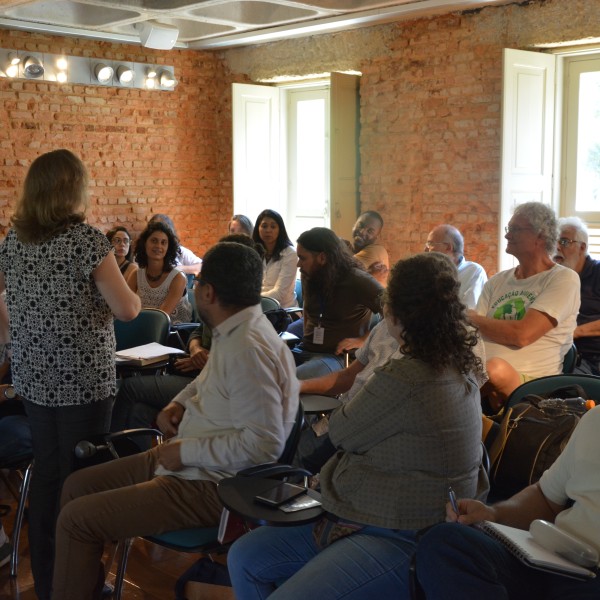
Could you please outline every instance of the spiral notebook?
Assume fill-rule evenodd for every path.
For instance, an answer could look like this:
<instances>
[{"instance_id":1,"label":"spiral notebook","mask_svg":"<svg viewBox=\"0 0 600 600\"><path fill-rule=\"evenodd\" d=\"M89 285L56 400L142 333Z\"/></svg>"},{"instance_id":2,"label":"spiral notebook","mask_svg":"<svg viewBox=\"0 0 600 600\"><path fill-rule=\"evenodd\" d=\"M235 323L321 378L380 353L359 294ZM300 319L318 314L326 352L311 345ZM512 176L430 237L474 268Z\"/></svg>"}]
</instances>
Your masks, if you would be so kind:
<instances>
[{"instance_id":1,"label":"spiral notebook","mask_svg":"<svg viewBox=\"0 0 600 600\"><path fill-rule=\"evenodd\" d=\"M578 579L586 580L596 576L594 572L578 565L544 548L535 542L531 534L527 531L504 525L486 521L476 526L485 533L501 542L519 560L530 567Z\"/></svg>"}]
</instances>

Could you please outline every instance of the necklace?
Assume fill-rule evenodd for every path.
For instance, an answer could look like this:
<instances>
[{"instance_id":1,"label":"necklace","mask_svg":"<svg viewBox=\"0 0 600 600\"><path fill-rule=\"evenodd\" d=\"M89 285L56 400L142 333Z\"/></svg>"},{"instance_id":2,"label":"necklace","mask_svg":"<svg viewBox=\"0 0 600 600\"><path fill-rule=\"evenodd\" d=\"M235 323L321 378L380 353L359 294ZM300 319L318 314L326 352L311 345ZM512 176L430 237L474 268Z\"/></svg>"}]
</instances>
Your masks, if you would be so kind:
<instances>
[{"instance_id":1,"label":"necklace","mask_svg":"<svg viewBox=\"0 0 600 600\"><path fill-rule=\"evenodd\" d=\"M155 282L159 281L162 277L163 276L163 272L162 272L157 276L151 275L146 269L146 275L147 279L151 282Z\"/></svg>"}]
</instances>

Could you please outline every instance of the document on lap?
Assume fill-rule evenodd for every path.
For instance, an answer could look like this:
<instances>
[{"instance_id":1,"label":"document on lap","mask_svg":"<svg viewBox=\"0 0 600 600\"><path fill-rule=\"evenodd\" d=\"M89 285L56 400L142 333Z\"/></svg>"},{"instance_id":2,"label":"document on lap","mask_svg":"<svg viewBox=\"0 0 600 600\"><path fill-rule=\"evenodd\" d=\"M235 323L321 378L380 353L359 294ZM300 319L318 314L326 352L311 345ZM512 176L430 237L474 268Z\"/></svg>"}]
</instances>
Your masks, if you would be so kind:
<instances>
[{"instance_id":1,"label":"document on lap","mask_svg":"<svg viewBox=\"0 0 600 600\"><path fill-rule=\"evenodd\" d=\"M142 366L168 360L170 355L177 354L186 354L183 350L155 343L150 343L144 345L122 350L116 352L115 356L117 365L129 365Z\"/></svg>"}]
</instances>

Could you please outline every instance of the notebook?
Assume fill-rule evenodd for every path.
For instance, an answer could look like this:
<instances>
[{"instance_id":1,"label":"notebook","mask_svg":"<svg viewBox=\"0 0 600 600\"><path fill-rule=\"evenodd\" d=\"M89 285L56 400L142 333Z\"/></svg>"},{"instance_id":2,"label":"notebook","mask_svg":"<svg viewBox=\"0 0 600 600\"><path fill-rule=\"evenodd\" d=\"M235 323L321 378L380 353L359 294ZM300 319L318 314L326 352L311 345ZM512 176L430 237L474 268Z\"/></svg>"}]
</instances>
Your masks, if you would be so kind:
<instances>
[{"instance_id":1,"label":"notebook","mask_svg":"<svg viewBox=\"0 0 600 600\"><path fill-rule=\"evenodd\" d=\"M179 349L166 346L156 343L150 343L144 345L115 352L117 365L124 365L143 366L168 360L171 354L184 354L185 352Z\"/></svg>"},{"instance_id":2,"label":"notebook","mask_svg":"<svg viewBox=\"0 0 600 600\"><path fill-rule=\"evenodd\" d=\"M504 525L486 521L476 526L485 533L501 542L519 560L530 567L578 579L586 580L595 577L595 573L568 560L544 548L536 543L530 533L527 531Z\"/></svg>"}]
</instances>

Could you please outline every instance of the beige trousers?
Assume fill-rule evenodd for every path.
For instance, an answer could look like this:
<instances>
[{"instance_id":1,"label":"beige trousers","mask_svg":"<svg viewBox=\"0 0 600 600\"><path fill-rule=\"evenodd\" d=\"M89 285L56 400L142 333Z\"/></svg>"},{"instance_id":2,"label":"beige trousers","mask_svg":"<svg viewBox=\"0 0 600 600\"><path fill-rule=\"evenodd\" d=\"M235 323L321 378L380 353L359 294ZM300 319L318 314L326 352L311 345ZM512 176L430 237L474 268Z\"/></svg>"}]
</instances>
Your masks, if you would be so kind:
<instances>
[{"instance_id":1,"label":"beige trousers","mask_svg":"<svg viewBox=\"0 0 600 600\"><path fill-rule=\"evenodd\" d=\"M101 561L105 543L190 527L218 527L222 506L217 497L216 484L208 481L186 480L171 476L154 476L157 454L155 449L143 453L84 469L72 474L66 481L63 490L56 534L56 553L53 586L53 600L95 600L100 597L105 574Z\"/></svg>"}]
</instances>

